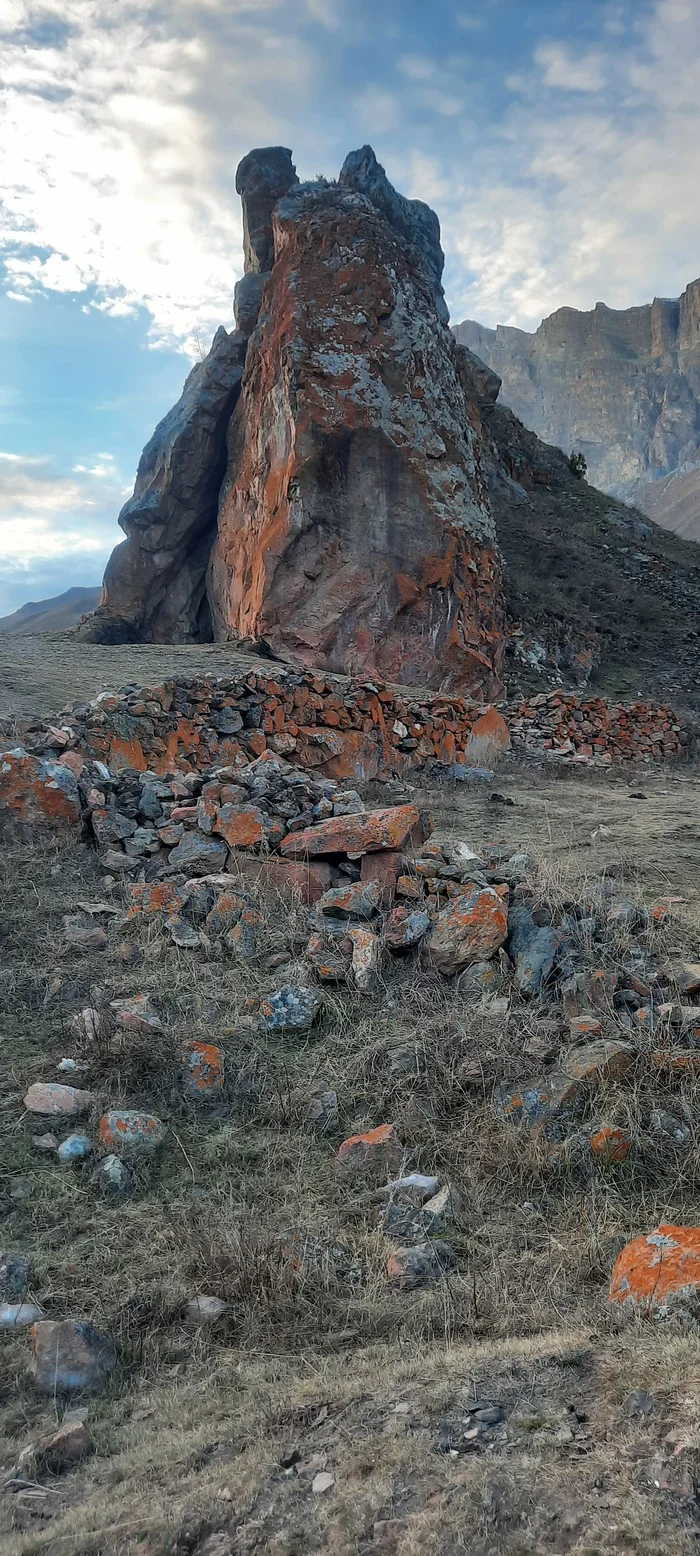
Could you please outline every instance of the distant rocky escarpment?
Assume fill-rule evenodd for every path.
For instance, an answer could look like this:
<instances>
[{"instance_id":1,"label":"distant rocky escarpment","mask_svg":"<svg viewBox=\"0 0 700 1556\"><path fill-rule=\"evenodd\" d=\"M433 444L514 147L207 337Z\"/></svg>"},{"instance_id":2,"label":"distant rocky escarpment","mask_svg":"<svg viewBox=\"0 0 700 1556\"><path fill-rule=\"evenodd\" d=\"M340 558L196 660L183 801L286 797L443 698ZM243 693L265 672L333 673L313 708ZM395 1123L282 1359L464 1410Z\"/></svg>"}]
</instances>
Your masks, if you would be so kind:
<instances>
[{"instance_id":1,"label":"distant rocky escarpment","mask_svg":"<svg viewBox=\"0 0 700 1556\"><path fill-rule=\"evenodd\" d=\"M500 325L494 331L470 320L455 327L456 338L483 359L502 379L502 398L518 417L542 439L569 452L574 447L586 456L590 481L602 489L636 505L656 520L689 539L700 541L700 280L691 283L678 300L656 298L652 304L615 311L600 303L589 313L565 307L546 318L534 333Z\"/></svg>"},{"instance_id":2,"label":"distant rocky escarpment","mask_svg":"<svg viewBox=\"0 0 700 1556\"><path fill-rule=\"evenodd\" d=\"M287 148L253 150L238 167L236 185L243 204L245 274L235 290L235 332L219 329L207 358L193 368L178 403L156 430L140 461L135 490L118 519L127 537L108 561L101 605L82 633L96 641L253 641L300 665L496 697L502 688L504 614L495 528L480 455L474 383L449 327L441 280L443 260L437 216L421 202L405 199L394 190L369 146L349 155L336 182L299 183Z\"/></svg>"}]
</instances>

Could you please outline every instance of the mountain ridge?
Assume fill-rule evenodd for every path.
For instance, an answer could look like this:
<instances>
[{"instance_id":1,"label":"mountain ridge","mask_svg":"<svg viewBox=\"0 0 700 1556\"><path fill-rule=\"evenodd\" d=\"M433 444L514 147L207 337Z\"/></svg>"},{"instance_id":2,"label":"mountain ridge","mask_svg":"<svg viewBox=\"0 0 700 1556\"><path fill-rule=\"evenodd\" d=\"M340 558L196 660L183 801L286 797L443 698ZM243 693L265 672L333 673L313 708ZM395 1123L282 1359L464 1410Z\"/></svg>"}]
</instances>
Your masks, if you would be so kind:
<instances>
[{"instance_id":1,"label":"mountain ridge","mask_svg":"<svg viewBox=\"0 0 700 1556\"><path fill-rule=\"evenodd\" d=\"M564 306L545 318L534 332L499 324L494 330L468 319L453 328L458 341L480 357L502 379L502 401L544 441L568 451L574 447L585 455L591 481L606 493L634 504L657 522L692 540L700 540L700 484L689 478L700 466L700 280L692 281L678 299L656 297L652 303L615 310L600 302L589 312Z\"/></svg>"}]
</instances>

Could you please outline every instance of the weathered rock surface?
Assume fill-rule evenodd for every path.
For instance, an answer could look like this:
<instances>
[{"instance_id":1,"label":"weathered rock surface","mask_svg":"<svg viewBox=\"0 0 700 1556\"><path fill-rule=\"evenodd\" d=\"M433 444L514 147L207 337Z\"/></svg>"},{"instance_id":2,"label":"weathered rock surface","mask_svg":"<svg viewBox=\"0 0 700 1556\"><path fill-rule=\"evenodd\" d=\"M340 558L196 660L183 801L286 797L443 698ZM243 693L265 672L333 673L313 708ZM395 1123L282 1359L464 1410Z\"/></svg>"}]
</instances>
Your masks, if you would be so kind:
<instances>
[{"instance_id":1,"label":"weathered rock surface","mask_svg":"<svg viewBox=\"0 0 700 1556\"><path fill-rule=\"evenodd\" d=\"M120 512L119 523L127 537L113 552L106 569L100 608L79 630L81 637L100 642L194 642L211 640L211 618L205 590L206 572L215 531L218 497L226 461L226 429L240 389L245 358L245 336L241 333L228 334L222 326L216 333L207 357L192 368L179 401L160 423L141 455L134 493Z\"/></svg>"},{"instance_id":2,"label":"weathered rock surface","mask_svg":"<svg viewBox=\"0 0 700 1556\"><path fill-rule=\"evenodd\" d=\"M437 216L426 205L397 194L369 146L348 155L337 183L298 184L289 150L277 146L253 151L240 163L235 183L243 204L245 275L235 288L236 333L219 329L206 359L192 370L181 397L143 452L134 493L119 517L128 538L113 554L106 570L102 603L81 633L99 641L265 640L277 653L302 663L495 697L502 687L503 620L499 556L480 460L472 379L462 373L440 282L444 262Z\"/></svg>"},{"instance_id":3,"label":"weathered rock surface","mask_svg":"<svg viewBox=\"0 0 700 1556\"><path fill-rule=\"evenodd\" d=\"M663 1224L653 1231L635 1239L622 1250L613 1269L609 1297L611 1303L620 1304L630 1312L641 1312L659 1320L673 1316L698 1318L700 1314L700 1228Z\"/></svg>"},{"instance_id":4,"label":"weathered rock surface","mask_svg":"<svg viewBox=\"0 0 700 1556\"><path fill-rule=\"evenodd\" d=\"M455 327L456 338L475 353L503 380L502 398L539 437L568 451L573 448L584 452L592 481L603 489L633 501L654 518L692 539L700 539L700 500L697 474L700 460L700 281L693 281L679 299L655 298L651 304L616 311L599 302L590 313L564 307L543 320L535 334L500 324L494 331L469 320Z\"/></svg>"},{"instance_id":5,"label":"weathered rock surface","mask_svg":"<svg viewBox=\"0 0 700 1556\"><path fill-rule=\"evenodd\" d=\"M52 1396L78 1391L94 1392L104 1385L116 1363L116 1350L111 1339L95 1330L89 1321L68 1319L61 1321L41 1321L34 1324L32 1331L32 1352L30 1367L37 1393Z\"/></svg>"},{"instance_id":6,"label":"weathered rock surface","mask_svg":"<svg viewBox=\"0 0 700 1556\"><path fill-rule=\"evenodd\" d=\"M233 417L209 585L216 637L264 638L274 650L304 663L388 675L403 681L475 689L491 697L499 687L502 646L500 588L495 539L453 340L444 321L438 222L419 202L404 201L392 188L368 147L349 157L337 186L296 185L276 204L272 216L275 260L262 314L249 346L241 400Z\"/></svg>"}]
</instances>

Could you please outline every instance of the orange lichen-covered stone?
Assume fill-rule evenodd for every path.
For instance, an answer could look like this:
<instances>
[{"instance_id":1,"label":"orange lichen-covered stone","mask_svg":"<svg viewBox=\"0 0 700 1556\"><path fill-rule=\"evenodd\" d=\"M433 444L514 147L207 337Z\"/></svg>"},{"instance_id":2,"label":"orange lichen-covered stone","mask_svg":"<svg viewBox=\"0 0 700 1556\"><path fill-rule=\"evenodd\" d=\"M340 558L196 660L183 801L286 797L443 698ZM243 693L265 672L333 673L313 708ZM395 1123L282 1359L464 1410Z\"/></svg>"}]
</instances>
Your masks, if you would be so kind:
<instances>
[{"instance_id":1,"label":"orange lichen-covered stone","mask_svg":"<svg viewBox=\"0 0 700 1556\"><path fill-rule=\"evenodd\" d=\"M20 750L0 753L0 831L13 822L35 824L44 822L54 825L79 822L80 807L75 774L65 764L31 756Z\"/></svg>"},{"instance_id":2,"label":"orange lichen-covered stone","mask_svg":"<svg viewBox=\"0 0 700 1556\"><path fill-rule=\"evenodd\" d=\"M603 1012L612 1010L613 1004L613 997L617 984L617 974L613 971L606 969L597 969L591 973L587 983L586 992L590 1003L594 1009Z\"/></svg>"},{"instance_id":3,"label":"orange lichen-covered stone","mask_svg":"<svg viewBox=\"0 0 700 1556\"><path fill-rule=\"evenodd\" d=\"M377 852L364 854L361 864L361 877L362 883L378 881L381 895L380 899L382 907L388 907L392 903L397 881L403 869L403 854L396 850L382 850Z\"/></svg>"},{"instance_id":4,"label":"orange lichen-covered stone","mask_svg":"<svg viewBox=\"0 0 700 1556\"><path fill-rule=\"evenodd\" d=\"M602 1038L602 1027L600 1021L596 1018L581 1016L571 1018L569 1025L569 1035L572 1042L579 1042L594 1039Z\"/></svg>"},{"instance_id":5,"label":"orange lichen-covered stone","mask_svg":"<svg viewBox=\"0 0 700 1556\"><path fill-rule=\"evenodd\" d=\"M562 1067L565 1073L576 1079L589 1083L624 1079L633 1072L635 1061L635 1052L628 1044L611 1040L600 1040L570 1051L563 1060Z\"/></svg>"},{"instance_id":6,"label":"orange lichen-covered stone","mask_svg":"<svg viewBox=\"0 0 700 1556\"><path fill-rule=\"evenodd\" d=\"M369 1177L379 1181L388 1174L395 1174L400 1167L403 1159L403 1148L392 1124L384 1124L370 1131L347 1138L340 1146L336 1159L337 1166L350 1176Z\"/></svg>"},{"instance_id":7,"label":"orange lichen-covered stone","mask_svg":"<svg viewBox=\"0 0 700 1556\"><path fill-rule=\"evenodd\" d=\"M489 959L507 939L508 919L506 906L493 888L475 888L455 898L440 912L435 922L428 944L428 955L434 966L444 975L449 976L459 972L471 964Z\"/></svg>"},{"instance_id":8,"label":"orange lichen-covered stone","mask_svg":"<svg viewBox=\"0 0 700 1556\"><path fill-rule=\"evenodd\" d=\"M223 1090L224 1078L224 1057L222 1049L218 1045L196 1040L189 1045L185 1057L185 1091L192 1101L209 1101L218 1097Z\"/></svg>"},{"instance_id":9,"label":"orange lichen-covered stone","mask_svg":"<svg viewBox=\"0 0 700 1556\"><path fill-rule=\"evenodd\" d=\"M263 843L265 836L265 816L256 806L236 806L228 804L220 807L212 831L223 837L230 848L257 848Z\"/></svg>"},{"instance_id":10,"label":"orange lichen-covered stone","mask_svg":"<svg viewBox=\"0 0 700 1556\"><path fill-rule=\"evenodd\" d=\"M405 805L356 814L332 817L313 826L287 835L282 841L281 852L284 857L294 859L347 853L359 855L384 850L400 850L410 843L417 847L432 830L432 822L425 821L415 806Z\"/></svg>"},{"instance_id":11,"label":"orange lichen-covered stone","mask_svg":"<svg viewBox=\"0 0 700 1556\"><path fill-rule=\"evenodd\" d=\"M401 898L412 901L418 901L422 900L424 892L423 884L422 880L416 877L405 874L401 874L397 879L396 886L396 894Z\"/></svg>"},{"instance_id":12,"label":"orange lichen-covered stone","mask_svg":"<svg viewBox=\"0 0 700 1556\"><path fill-rule=\"evenodd\" d=\"M700 1227L687 1227L670 1224L662 1224L653 1231L636 1238L623 1249L614 1266L609 1295L609 1302L627 1305L631 1308L645 1310L653 1317L663 1318L686 1311L696 1316L700 1311Z\"/></svg>"},{"instance_id":13,"label":"orange lichen-covered stone","mask_svg":"<svg viewBox=\"0 0 700 1556\"><path fill-rule=\"evenodd\" d=\"M685 1076L689 1078L700 1074L700 1050L669 1050L659 1049L651 1052L648 1057L651 1065L657 1071L670 1077L676 1077L680 1079Z\"/></svg>"},{"instance_id":14,"label":"orange lichen-covered stone","mask_svg":"<svg viewBox=\"0 0 700 1556\"><path fill-rule=\"evenodd\" d=\"M126 885L127 919L133 919L139 917L153 917L163 914L169 917L179 915L186 901L187 894L171 881L159 881L157 882L131 883Z\"/></svg>"},{"instance_id":15,"label":"orange lichen-covered stone","mask_svg":"<svg viewBox=\"0 0 700 1556\"><path fill-rule=\"evenodd\" d=\"M157 1116L138 1110L125 1110L113 1109L104 1114L100 1120L98 1131L101 1144L111 1152L136 1155L152 1155L163 1142L167 1133L167 1127Z\"/></svg>"},{"instance_id":16,"label":"orange lichen-covered stone","mask_svg":"<svg viewBox=\"0 0 700 1556\"><path fill-rule=\"evenodd\" d=\"M628 1130L622 1127L604 1125L591 1136L589 1141L592 1154L598 1159L610 1164L619 1164L627 1160L632 1146L632 1141Z\"/></svg>"}]
</instances>

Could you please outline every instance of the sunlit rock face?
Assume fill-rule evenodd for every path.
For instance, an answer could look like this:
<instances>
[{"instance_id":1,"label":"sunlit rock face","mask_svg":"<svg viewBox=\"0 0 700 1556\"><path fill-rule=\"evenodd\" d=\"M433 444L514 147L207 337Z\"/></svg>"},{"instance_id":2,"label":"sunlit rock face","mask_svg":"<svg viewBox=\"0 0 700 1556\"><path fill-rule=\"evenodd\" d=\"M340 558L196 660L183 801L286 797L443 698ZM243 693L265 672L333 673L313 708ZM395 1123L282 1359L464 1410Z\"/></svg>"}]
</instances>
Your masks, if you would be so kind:
<instances>
[{"instance_id":1,"label":"sunlit rock face","mask_svg":"<svg viewBox=\"0 0 700 1556\"><path fill-rule=\"evenodd\" d=\"M264 640L273 652L298 663L494 697L502 687L503 607L495 533L480 462L476 393L449 328L441 281L443 261L437 217L423 202L406 200L393 189L369 146L349 155L337 182L300 184L285 147L250 152L238 168L237 187L242 198L246 273L236 290L236 335L218 334L220 354L245 362L214 432L206 483L198 448L188 509L181 499L184 443L161 428L142 458L136 494L120 517L129 537L108 564L101 618L131 622L134 638ZM163 556L170 557L167 592L157 606L143 597L164 577Z\"/></svg>"}]
</instances>

